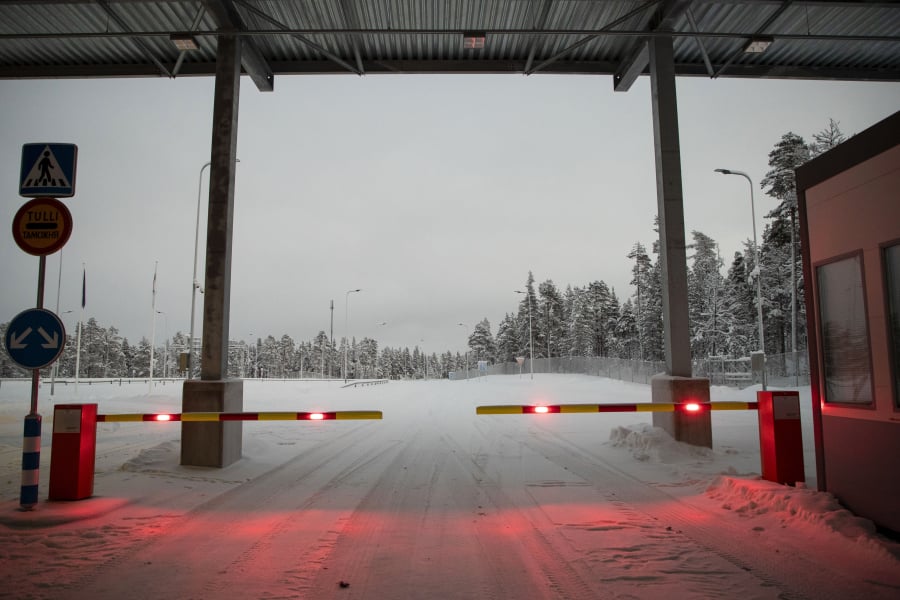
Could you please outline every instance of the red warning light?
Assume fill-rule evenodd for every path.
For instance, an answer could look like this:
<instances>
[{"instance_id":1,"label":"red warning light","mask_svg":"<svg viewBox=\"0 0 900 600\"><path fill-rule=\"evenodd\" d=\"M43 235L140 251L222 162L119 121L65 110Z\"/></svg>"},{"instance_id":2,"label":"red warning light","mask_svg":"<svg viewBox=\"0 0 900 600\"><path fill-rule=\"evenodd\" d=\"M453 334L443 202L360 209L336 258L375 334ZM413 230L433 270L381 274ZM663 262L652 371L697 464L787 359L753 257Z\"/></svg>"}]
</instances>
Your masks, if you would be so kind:
<instances>
[{"instance_id":1,"label":"red warning light","mask_svg":"<svg viewBox=\"0 0 900 600\"><path fill-rule=\"evenodd\" d=\"M538 406L523 406L523 414L537 414L560 413L560 406L549 406L542 405Z\"/></svg>"},{"instance_id":2,"label":"red warning light","mask_svg":"<svg viewBox=\"0 0 900 600\"><path fill-rule=\"evenodd\" d=\"M699 412L701 409L701 405L696 402L688 402L683 405L683 409L688 412Z\"/></svg>"},{"instance_id":3,"label":"red warning light","mask_svg":"<svg viewBox=\"0 0 900 600\"><path fill-rule=\"evenodd\" d=\"M172 420L172 416L168 414L158 414L153 418L157 421L164 422L170 421Z\"/></svg>"},{"instance_id":4,"label":"red warning light","mask_svg":"<svg viewBox=\"0 0 900 600\"><path fill-rule=\"evenodd\" d=\"M322 413L310 413L308 418L311 420L323 420L326 416Z\"/></svg>"}]
</instances>

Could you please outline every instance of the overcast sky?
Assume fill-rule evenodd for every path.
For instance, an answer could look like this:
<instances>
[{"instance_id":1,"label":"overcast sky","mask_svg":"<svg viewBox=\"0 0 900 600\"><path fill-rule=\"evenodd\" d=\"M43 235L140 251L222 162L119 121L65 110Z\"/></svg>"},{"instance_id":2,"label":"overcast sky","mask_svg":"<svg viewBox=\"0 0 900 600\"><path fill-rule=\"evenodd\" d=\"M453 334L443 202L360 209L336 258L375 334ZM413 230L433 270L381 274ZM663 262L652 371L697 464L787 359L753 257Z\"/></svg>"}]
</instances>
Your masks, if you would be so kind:
<instances>
[{"instance_id":1,"label":"overcast sky","mask_svg":"<svg viewBox=\"0 0 900 600\"><path fill-rule=\"evenodd\" d=\"M649 80L641 78L628 93L613 93L610 77L542 76L375 76L278 77L274 93L261 93L244 77L240 102L230 329L231 340L290 334L297 342L329 330L333 298L335 339L344 335L346 290L364 289L350 298L349 335L375 337L381 346L419 346L430 352L463 351L472 325L487 317L494 331L506 312L515 312L529 269L538 283L551 278L560 290L602 279L623 299L631 295L629 250L637 240L651 247L656 201ZM20 251L9 232L14 215L26 199L18 196L21 144L35 142L77 143L79 150L76 196L64 200L74 216L73 235L63 250L59 310L68 332L74 332L81 299L82 262L87 271L87 317L116 328L133 343L151 335L153 265L158 262L156 341L189 329L195 222L201 168L209 159L213 78L176 79L0 81L0 218L8 232L0 237L0 323L35 305L39 259ZM900 109L900 84L696 79L678 80L686 231L700 230L719 242L725 263L752 235L748 187L745 179L713 173L718 166L745 171L755 180L758 235L774 202L758 189L772 147L789 130L809 140L834 117L846 134L856 133ZM59 253L48 256L45 307L56 311ZM202 282L208 168L202 178L200 278ZM197 330L202 330L202 297L198 295Z\"/></svg>"}]
</instances>

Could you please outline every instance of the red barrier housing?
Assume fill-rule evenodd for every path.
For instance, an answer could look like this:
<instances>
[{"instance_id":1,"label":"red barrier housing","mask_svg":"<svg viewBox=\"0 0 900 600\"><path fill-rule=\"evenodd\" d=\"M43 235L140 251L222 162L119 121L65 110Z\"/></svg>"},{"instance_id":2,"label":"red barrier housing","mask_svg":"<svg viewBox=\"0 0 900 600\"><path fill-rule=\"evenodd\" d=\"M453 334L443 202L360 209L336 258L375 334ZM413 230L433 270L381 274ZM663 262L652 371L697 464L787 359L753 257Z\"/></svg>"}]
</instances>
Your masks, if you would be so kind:
<instances>
[{"instance_id":1,"label":"red barrier housing","mask_svg":"<svg viewBox=\"0 0 900 600\"><path fill-rule=\"evenodd\" d=\"M96 434L97 404L63 404L55 406L51 452L51 465L49 487L49 500L77 500L92 497L93 489L96 447Z\"/></svg>"},{"instance_id":2,"label":"red barrier housing","mask_svg":"<svg viewBox=\"0 0 900 600\"><path fill-rule=\"evenodd\" d=\"M783 484L792 484L805 481L799 397L799 393L794 391L757 391L762 475L763 479Z\"/></svg>"}]
</instances>

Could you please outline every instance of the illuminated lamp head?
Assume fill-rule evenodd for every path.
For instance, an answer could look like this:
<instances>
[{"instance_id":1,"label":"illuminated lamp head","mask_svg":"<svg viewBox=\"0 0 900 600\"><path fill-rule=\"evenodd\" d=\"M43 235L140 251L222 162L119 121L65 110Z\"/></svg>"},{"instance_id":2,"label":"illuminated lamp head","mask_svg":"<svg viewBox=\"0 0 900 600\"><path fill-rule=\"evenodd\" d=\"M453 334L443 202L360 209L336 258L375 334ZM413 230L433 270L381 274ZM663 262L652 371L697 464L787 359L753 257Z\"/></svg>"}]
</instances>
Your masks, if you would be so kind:
<instances>
[{"instance_id":1,"label":"illuminated lamp head","mask_svg":"<svg viewBox=\"0 0 900 600\"><path fill-rule=\"evenodd\" d=\"M159 414L155 415L154 420L161 422L167 422L172 420L172 416L169 414Z\"/></svg>"},{"instance_id":2,"label":"illuminated lamp head","mask_svg":"<svg viewBox=\"0 0 900 600\"><path fill-rule=\"evenodd\" d=\"M690 413L696 413L701 411L702 407L700 403L695 401L688 401L682 405L683 410Z\"/></svg>"},{"instance_id":3,"label":"illuminated lamp head","mask_svg":"<svg viewBox=\"0 0 900 600\"><path fill-rule=\"evenodd\" d=\"M535 407L534 408L534 412L540 414L545 414L549 412L550 411L549 407L545 406L537 406Z\"/></svg>"},{"instance_id":4,"label":"illuminated lamp head","mask_svg":"<svg viewBox=\"0 0 900 600\"><path fill-rule=\"evenodd\" d=\"M310 413L308 418L311 420L322 420L326 417L323 413L317 412L313 412L315 413Z\"/></svg>"}]
</instances>

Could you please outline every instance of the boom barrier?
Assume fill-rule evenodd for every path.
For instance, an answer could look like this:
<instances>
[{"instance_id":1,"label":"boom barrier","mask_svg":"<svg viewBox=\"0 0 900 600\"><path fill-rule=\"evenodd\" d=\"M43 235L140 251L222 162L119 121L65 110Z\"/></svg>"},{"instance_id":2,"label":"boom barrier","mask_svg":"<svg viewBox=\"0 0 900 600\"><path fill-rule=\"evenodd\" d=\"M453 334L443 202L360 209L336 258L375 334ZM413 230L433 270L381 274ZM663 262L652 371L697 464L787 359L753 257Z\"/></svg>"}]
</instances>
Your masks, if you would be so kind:
<instances>
[{"instance_id":1,"label":"boom barrier","mask_svg":"<svg viewBox=\"0 0 900 600\"><path fill-rule=\"evenodd\" d=\"M382 411L335 411L331 412L252 412L230 413L206 412L174 413L124 414L97 414L96 422L171 422L175 421L188 422L256 421L295 421L348 420L382 420Z\"/></svg>"},{"instance_id":2,"label":"boom barrier","mask_svg":"<svg viewBox=\"0 0 900 600\"><path fill-rule=\"evenodd\" d=\"M681 411L689 413L694 413L712 410L758 410L758 402L711 402L707 403L693 402L680 403L580 404L545 405L498 405L480 406L476 408L476 414L483 415L517 414L590 413L633 412L672 412Z\"/></svg>"}]
</instances>

